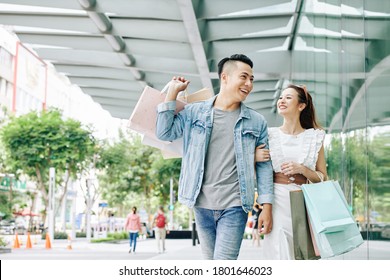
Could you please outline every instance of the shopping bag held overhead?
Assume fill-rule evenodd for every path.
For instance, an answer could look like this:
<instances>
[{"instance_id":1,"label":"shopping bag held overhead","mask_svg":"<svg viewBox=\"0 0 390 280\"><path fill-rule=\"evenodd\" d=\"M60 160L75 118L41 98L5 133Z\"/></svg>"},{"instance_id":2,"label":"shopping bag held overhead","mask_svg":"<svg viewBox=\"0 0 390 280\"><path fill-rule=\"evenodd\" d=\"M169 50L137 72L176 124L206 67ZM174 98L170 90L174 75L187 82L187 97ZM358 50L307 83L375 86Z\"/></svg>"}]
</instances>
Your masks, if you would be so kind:
<instances>
[{"instance_id":1,"label":"shopping bag held overhead","mask_svg":"<svg viewBox=\"0 0 390 280\"><path fill-rule=\"evenodd\" d=\"M182 141L177 141L169 142L160 140L155 136L157 113L157 106L165 101L166 94L165 92L169 86L169 82L162 91L160 91L149 86L145 87L135 107L129 120L128 127L144 136L145 144L160 149L167 158L174 157L181 157L182 151ZM204 101L213 96L213 93L209 89L205 88L190 94L180 94L176 101L176 113L182 110L187 103L191 103L199 101Z\"/></svg>"},{"instance_id":2,"label":"shopping bag held overhead","mask_svg":"<svg viewBox=\"0 0 390 280\"><path fill-rule=\"evenodd\" d=\"M153 138L155 138L155 130L157 114L156 108L158 104L163 103L165 99L166 94L161 92L158 90L148 86L146 86L143 91L130 117L128 125L130 129ZM176 103L177 112L183 109L185 105L184 101L177 100Z\"/></svg>"}]
</instances>

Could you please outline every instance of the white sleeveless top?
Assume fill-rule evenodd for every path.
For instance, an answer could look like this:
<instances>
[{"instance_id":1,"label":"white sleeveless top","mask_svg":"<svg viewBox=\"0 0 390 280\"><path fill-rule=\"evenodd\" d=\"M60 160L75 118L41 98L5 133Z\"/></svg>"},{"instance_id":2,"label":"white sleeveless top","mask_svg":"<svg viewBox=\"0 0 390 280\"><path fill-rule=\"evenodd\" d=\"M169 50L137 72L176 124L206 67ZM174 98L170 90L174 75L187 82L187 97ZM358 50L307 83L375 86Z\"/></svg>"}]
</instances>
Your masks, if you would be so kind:
<instances>
[{"instance_id":1,"label":"white sleeveless top","mask_svg":"<svg viewBox=\"0 0 390 280\"><path fill-rule=\"evenodd\" d=\"M279 127L268 128L270 153L274 172L281 172L281 165L283 162L292 161L302 164L312 170L315 170L317 160L319 151L323 143L325 135L325 131L320 129L307 129L303 132L297 135L290 135L282 132Z\"/></svg>"}]
</instances>

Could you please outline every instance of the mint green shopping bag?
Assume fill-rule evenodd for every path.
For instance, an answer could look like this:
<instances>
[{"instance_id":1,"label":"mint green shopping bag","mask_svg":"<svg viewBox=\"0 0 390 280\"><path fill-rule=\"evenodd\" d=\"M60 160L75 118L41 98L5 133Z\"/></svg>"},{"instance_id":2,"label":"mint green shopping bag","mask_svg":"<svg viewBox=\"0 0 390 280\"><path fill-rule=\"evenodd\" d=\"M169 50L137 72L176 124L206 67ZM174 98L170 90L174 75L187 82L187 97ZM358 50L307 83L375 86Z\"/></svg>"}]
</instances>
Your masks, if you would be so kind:
<instances>
[{"instance_id":1,"label":"mint green shopping bag","mask_svg":"<svg viewBox=\"0 0 390 280\"><path fill-rule=\"evenodd\" d=\"M362 237L346 201L344 195L338 182L334 181L326 181L318 183L301 185L304 196L307 209L313 229L313 234L320 252L321 258L327 258L339 255L355 249L363 243Z\"/></svg>"}]
</instances>

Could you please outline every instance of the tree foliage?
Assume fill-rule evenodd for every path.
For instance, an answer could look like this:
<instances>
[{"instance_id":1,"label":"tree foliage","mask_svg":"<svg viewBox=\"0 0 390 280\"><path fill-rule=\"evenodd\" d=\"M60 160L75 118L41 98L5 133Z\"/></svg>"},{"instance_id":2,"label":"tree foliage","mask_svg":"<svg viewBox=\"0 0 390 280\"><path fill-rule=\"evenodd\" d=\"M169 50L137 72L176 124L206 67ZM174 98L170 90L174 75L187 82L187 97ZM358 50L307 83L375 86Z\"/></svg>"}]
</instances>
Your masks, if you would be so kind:
<instances>
[{"instance_id":1,"label":"tree foliage","mask_svg":"<svg viewBox=\"0 0 390 280\"><path fill-rule=\"evenodd\" d=\"M130 208L132 203L137 202L137 207L146 209L149 215L157 209L158 205L168 205L170 197L170 177L174 178L176 191L180 170L181 159L165 160L163 159L159 150L142 144L140 136L134 135L125 135L121 134L119 140L113 144L105 143L100 154L97 166L99 170L99 178L103 199L107 200L108 204L116 208L120 209L122 215Z\"/></svg>"},{"instance_id":2,"label":"tree foliage","mask_svg":"<svg viewBox=\"0 0 390 280\"><path fill-rule=\"evenodd\" d=\"M1 137L7 156L7 164L12 171L17 175L23 174L28 175L29 179L37 183L37 188L41 192L46 208L48 203L48 191L49 169L53 166L56 170L56 182L62 183L62 199L66 193L67 183L70 177L76 177L89 163L95 152L95 141L90 128L83 127L80 122L72 119L63 120L60 111L54 109L52 110L37 112L34 111L18 117L11 117L9 121L2 127L1 133Z\"/></svg>"},{"instance_id":3,"label":"tree foliage","mask_svg":"<svg viewBox=\"0 0 390 280\"><path fill-rule=\"evenodd\" d=\"M356 216L369 217L368 211L374 210L381 213L382 219L386 220L390 220L390 214L387 214L390 206L390 186L388 179L390 176L390 158L386 155L390 154L389 133L379 134L375 136L372 140L368 140L364 131L355 131L345 135L335 134L331 136L331 141L326 156L328 165L327 170L330 179L338 180L343 188L348 202L353 206L353 210Z\"/></svg>"},{"instance_id":4,"label":"tree foliage","mask_svg":"<svg viewBox=\"0 0 390 280\"><path fill-rule=\"evenodd\" d=\"M151 168L149 172L151 178L152 178L156 185L155 191L155 195L160 198L160 205L165 205L169 203L170 197L170 179L173 178L173 190L177 195L177 189L180 173L181 163L181 159L164 159L161 155L161 153L155 153L153 157Z\"/></svg>"},{"instance_id":5,"label":"tree foliage","mask_svg":"<svg viewBox=\"0 0 390 280\"><path fill-rule=\"evenodd\" d=\"M387 155L390 155L390 134L388 131L387 133L379 134L374 137L369 149L369 153L372 160L376 164L369 167L370 171L373 175L369 178L368 183L370 187L369 191L370 195L370 205L373 211L377 211L381 216L377 219L386 222L390 222L390 184L389 180L390 176L390 157Z\"/></svg>"}]
</instances>

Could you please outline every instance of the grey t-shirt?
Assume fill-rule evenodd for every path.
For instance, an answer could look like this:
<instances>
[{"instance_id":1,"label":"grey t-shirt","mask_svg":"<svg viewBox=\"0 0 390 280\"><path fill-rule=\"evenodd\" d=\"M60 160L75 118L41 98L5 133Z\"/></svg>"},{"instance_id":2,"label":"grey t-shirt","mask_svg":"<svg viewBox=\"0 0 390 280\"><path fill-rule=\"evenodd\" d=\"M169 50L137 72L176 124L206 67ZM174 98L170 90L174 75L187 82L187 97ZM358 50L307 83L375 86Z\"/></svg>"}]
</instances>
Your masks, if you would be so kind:
<instances>
[{"instance_id":1,"label":"grey t-shirt","mask_svg":"<svg viewBox=\"0 0 390 280\"><path fill-rule=\"evenodd\" d=\"M233 111L223 111L214 108L214 112L213 127L205 161L205 171L201 190L196 202L195 206L208 209L217 210L222 210L230 207L241 206L241 203L234 145L234 127L239 116L240 112L240 108Z\"/></svg>"}]
</instances>

